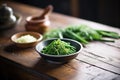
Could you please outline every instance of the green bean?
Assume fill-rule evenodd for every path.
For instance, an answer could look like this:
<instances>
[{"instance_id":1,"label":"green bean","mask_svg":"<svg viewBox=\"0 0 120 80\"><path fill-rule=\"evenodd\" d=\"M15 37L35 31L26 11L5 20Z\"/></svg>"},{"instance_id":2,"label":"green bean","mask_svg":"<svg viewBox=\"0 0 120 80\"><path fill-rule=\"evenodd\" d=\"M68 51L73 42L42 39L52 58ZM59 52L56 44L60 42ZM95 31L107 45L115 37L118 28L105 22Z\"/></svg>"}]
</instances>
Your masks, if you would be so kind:
<instances>
[{"instance_id":1,"label":"green bean","mask_svg":"<svg viewBox=\"0 0 120 80\"><path fill-rule=\"evenodd\" d=\"M59 40L61 39L57 39L57 40L52 41L50 44L43 48L41 52L45 54L56 55L65 55L69 54L74 53L76 52L76 48L75 47L70 45L71 44L66 42Z\"/></svg>"}]
</instances>

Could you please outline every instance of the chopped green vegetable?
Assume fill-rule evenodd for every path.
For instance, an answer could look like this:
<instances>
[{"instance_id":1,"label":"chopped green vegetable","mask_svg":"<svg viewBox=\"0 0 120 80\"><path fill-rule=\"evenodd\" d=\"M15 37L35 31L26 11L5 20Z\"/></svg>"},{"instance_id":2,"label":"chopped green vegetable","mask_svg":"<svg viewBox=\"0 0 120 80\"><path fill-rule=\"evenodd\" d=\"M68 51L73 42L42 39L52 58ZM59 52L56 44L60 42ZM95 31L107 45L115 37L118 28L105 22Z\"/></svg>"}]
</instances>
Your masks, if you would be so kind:
<instances>
[{"instance_id":1,"label":"chopped green vegetable","mask_svg":"<svg viewBox=\"0 0 120 80\"><path fill-rule=\"evenodd\" d=\"M114 40L108 39L104 39L104 37L110 38L114 38L119 39L120 37L120 35L117 33L112 31L98 30L92 28L87 26L88 25L79 25L75 26L74 25L70 26L66 27L68 28L62 29L57 29L49 32L45 34L44 36L46 36L46 40L48 38L68 38L76 40L82 43L82 44L86 44L90 42L91 41L101 41L110 42L114 42ZM55 35L53 34L56 33ZM47 36L45 35L47 34Z\"/></svg>"},{"instance_id":2,"label":"chopped green vegetable","mask_svg":"<svg viewBox=\"0 0 120 80\"><path fill-rule=\"evenodd\" d=\"M73 53L77 52L76 51L76 48L75 47L70 45L70 43L63 41L62 41L59 39L52 41L48 46L44 47L42 51L41 52L45 54L56 55L67 55Z\"/></svg>"}]
</instances>

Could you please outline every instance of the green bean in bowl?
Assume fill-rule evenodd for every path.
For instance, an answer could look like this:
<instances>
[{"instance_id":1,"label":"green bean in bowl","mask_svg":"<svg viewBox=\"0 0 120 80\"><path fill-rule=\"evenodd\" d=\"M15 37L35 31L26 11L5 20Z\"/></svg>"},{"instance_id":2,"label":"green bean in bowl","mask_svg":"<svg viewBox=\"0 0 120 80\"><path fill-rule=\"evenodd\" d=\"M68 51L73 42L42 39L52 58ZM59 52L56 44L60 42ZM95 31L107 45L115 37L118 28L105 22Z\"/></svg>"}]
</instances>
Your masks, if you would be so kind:
<instances>
[{"instance_id":1,"label":"green bean in bowl","mask_svg":"<svg viewBox=\"0 0 120 80\"><path fill-rule=\"evenodd\" d=\"M76 52L76 48L75 47L70 45L70 43L63 41L59 39L52 41L50 44L43 48L44 49L40 52L47 54L54 55L64 55L71 54Z\"/></svg>"},{"instance_id":2,"label":"green bean in bowl","mask_svg":"<svg viewBox=\"0 0 120 80\"><path fill-rule=\"evenodd\" d=\"M82 47L81 43L78 42L74 40L65 38L61 39L56 38L52 38L52 39L45 40L37 44L35 48L36 48L36 50L44 60L49 61L47 62L62 63L67 62L75 58L80 52L82 48Z\"/></svg>"}]
</instances>

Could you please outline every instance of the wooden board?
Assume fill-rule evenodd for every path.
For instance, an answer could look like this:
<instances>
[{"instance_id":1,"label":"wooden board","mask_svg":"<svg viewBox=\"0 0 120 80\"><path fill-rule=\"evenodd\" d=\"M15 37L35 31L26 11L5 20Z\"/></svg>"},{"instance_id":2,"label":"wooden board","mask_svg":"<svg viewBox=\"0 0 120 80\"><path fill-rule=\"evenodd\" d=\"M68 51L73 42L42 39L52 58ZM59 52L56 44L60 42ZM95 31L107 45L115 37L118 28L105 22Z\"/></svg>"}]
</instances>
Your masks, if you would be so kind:
<instances>
[{"instance_id":1,"label":"wooden board","mask_svg":"<svg viewBox=\"0 0 120 80\"><path fill-rule=\"evenodd\" d=\"M24 78L25 76L27 80L28 79L32 79L39 80L40 78L43 80L48 80L46 79L53 80L57 79L64 80L119 80L120 78L120 39L117 40L116 38L115 43L106 42L108 43L101 42L95 41L97 42L92 42L87 45L83 49L81 53L73 60L68 63L64 64L61 65L48 63L43 60L42 59L39 54L35 51L34 47L32 48L22 49L17 47L11 42L10 38L13 34L18 32L25 31L25 19L27 16L34 15L40 15L40 14L42 11L42 9L37 8L29 6L22 4L11 2L7 2L9 6L11 6L15 12L20 14L22 16L22 20L21 21L15 28L0 32L0 64L1 65L0 68L1 72L7 72L4 74L15 74L15 71L11 71L13 67L18 71L15 75L22 78L22 80L26 79ZM120 29L115 28L110 26L97 23L85 20L72 17L56 13L52 13L50 16L51 21L51 25L50 29L59 28L64 28L68 26L69 25L85 24L90 26L91 27L96 29L100 29L114 31L120 33ZM11 67L6 67L6 66L10 66Z\"/></svg>"}]
</instances>

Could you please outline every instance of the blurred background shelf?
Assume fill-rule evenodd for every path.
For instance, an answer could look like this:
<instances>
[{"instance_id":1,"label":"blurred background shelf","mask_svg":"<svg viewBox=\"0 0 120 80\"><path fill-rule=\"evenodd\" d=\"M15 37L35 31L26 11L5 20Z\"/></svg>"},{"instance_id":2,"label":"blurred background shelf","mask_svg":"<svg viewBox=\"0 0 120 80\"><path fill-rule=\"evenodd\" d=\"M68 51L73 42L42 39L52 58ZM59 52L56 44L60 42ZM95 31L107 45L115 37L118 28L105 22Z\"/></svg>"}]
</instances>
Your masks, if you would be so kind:
<instances>
[{"instance_id":1,"label":"blurred background shelf","mask_svg":"<svg viewBox=\"0 0 120 80\"><path fill-rule=\"evenodd\" d=\"M16 1L22 3L27 4L38 7L43 8L50 4L52 4L54 7L54 12L56 12L72 16L84 19L93 21L108 25L120 28L120 7L119 9L120 5L120 0L91 0L93 1L89 0L13 0L11 1Z\"/></svg>"}]
</instances>

